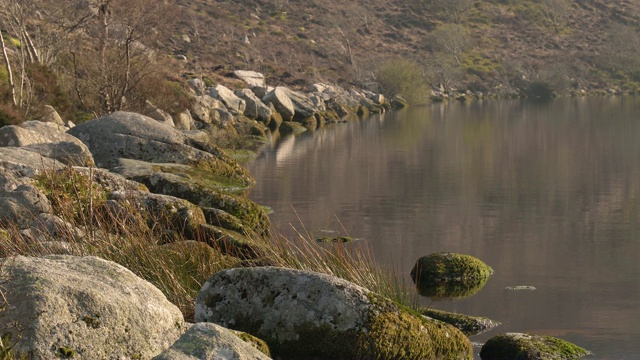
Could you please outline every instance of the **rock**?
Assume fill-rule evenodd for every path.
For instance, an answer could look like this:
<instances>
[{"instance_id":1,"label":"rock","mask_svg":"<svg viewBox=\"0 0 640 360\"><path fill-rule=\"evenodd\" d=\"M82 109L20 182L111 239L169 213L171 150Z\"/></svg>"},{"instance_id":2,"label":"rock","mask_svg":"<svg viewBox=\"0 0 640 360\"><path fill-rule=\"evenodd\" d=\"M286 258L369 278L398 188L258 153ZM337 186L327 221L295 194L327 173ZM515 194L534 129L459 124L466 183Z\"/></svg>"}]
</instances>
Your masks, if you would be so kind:
<instances>
[{"instance_id":1,"label":"rock","mask_svg":"<svg viewBox=\"0 0 640 360\"><path fill-rule=\"evenodd\" d=\"M105 168L117 167L119 158L132 159L157 163L174 163L192 166L194 172L209 172L211 177L225 178L225 182L245 187L253 184L254 181L250 173L212 144L197 141L185 135L180 131L139 114L124 112L117 112L79 125L68 131L73 135L77 135L90 149L98 166Z\"/></svg>"},{"instance_id":2,"label":"rock","mask_svg":"<svg viewBox=\"0 0 640 360\"><path fill-rule=\"evenodd\" d=\"M291 134L295 135L299 134L308 130L308 129L301 124L297 122L289 121L285 122L281 122L279 129L281 135L287 135Z\"/></svg>"},{"instance_id":3,"label":"rock","mask_svg":"<svg viewBox=\"0 0 640 360\"><path fill-rule=\"evenodd\" d=\"M240 233L246 233L247 229L238 218L230 214L223 210L214 208L206 207L202 208L207 223L212 225Z\"/></svg>"},{"instance_id":4,"label":"rock","mask_svg":"<svg viewBox=\"0 0 640 360\"><path fill-rule=\"evenodd\" d=\"M405 108L409 105L408 104L407 100L406 100L399 95L396 95L391 101L391 107L394 109L400 109Z\"/></svg>"},{"instance_id":5,"label":"rock","mask_svg":"<svg viewBox=\"0 0 640 360\"><path fill-rule=\"evenodd\" d=\"M26 354L30 357L42 359L71 358L78 359L89 359L150 358L162 352L175 342L185 329L185 324L179 309L168 301L161 291L118 264L94 257L50 256L42 258L17 257L2 261L2 281L8 306L0 314L0 324L10 324L15 322L16 326L3 329L12 333L12 339L20 339L12 351L17 354Z\"/></svg>"},{"instance_id":6,"label":"rock","mask_svg":"<svg viewBox=\"0 0 640 360\"><path fill-rule=\"evenodd\" d=\"M263 100L266 95L268 93L274 90L274 88L270 86L261 86L259 87L252 87L251 89L254 94L257 97Z\"/></svg>"},{"instance_id":7,"label":"rock","mask_svg":"<svg viewBox=\"0 0 640 360\"><path fill-rule=\"evenodd\" d=\"M255 119L264 123L268 123L271 117L272 113L271 108L263 103L251 90L247 89L242 89L235 92L236 95L245 101L246 104L245 115L246 116L251 119Z\"/></svg>"},{"instance_id":8,"label":"rock","mask_svg":"<svg viewBox=\"0 0 640 360\"><path fill-rule=\"evenodd\" d=\"M64 164L72 166L94 166L94 160L92 155L86 145L76 139L75 141L66 141L47 143L38 143L26 145L21 147L22 149L27 150L48 158L54 159Z\"/></svg>"},{"instance_id":9,"label":"rock","mask_svg":"<svg viewBox=\"0 0 640 360\"><path fill-rule=\"evenodd\" d=\"M232 114L239 115L243 115L245 111L246 107L246 102L234 94L231 90L224 86L219 84L209 89L209 94L212 98L220 100Z\"/></svg>"},{"instance_id":10,"label":"rock","mask_svg":"<svg viewBox=\"0 0 640 360\"><path fill-rule=\"evenodd\" d=\"M295 91L287 88L283 88L284 93L291 101L293 105L294 109L294 115L293 120L301 122L314 116L317 110L314 104L308 96L300 92Z\"/></svg>"},{"instance_id":11,"label":"rock","mask_svg":"<svg viewBox=\"0 0 640 360\"><path fill-rule=\"evenodd\" d=\"M80 240L87 234L82 230L76 227L72 224L55 215L48 213L40 213L35 219L29 230L34 239L41 243L48 241L56 241L62 238Z\"/></svg>"},{"instance_id":12,"label":"rock","mask_svg":"<svg viewBox=\"0 0 640 360\"><path fill-rule=\"evenodd\" d=\"M181 113L176 117L175 122L174 124L176 129L180 130L184 130L187 131L196 129L195 123L193 119L189 110L185 110L185 111Z\"/></svg>"},{"instance_id":13,"label":"rock","mask_svg":"<svg viewBox=\"0 0 640 360\"><path fill-rule=\"evenodd\" d=\"M379 93L372 96L371 99L374 103L379 105L383 105L387 102L386 101L385 97L381 94L380 95Z\"/></svg>"},{"instance_id":14,"label":"rock","mask_svg":"<svg viewBox=\"0 0 640 360\"><path fill-rule=\"evenodd\" d=\"M146 101L147 110L146 111L146 115L155 120L163 124L168 126L175 127L174 121L170 114L169 114L148 101Z\"/></svg>"},{"instance_id":15,"label":"rock","mask_svg":"<svg viewBox=\"0 0 640 360\"><path fill-rule=\"evenodd\" d=\"M424 308L417 310L422 314L428 317L445 322L455 327L468 336L476 335L490 330L501 324L485 317L477 317L454 313L434 309Z\"/></svg>"},{"instance_id":16,"label":"rock","mask_svg":"<svg viewBox=\"0 0 640 360\"><path fill-rule=\"evenodd\" d=\"M480 260L470 255L443 252L441 253L433 253L418 259L411 271L411 276L415 283L423 285L446 282L459 282L474 281L478 279L485 279L493 274L493 269Z\"/></svg>"},{"instance_id":17,"label":"rock","mask_svg":"<svg viewBox=\"0 0 640 360\"><path fill-rule=\"evenodd\" d=\"M411 276L418 289L420 295L435 299L456 298L463 298L473 295L482 289L493 272L491 268L480 260L472 256L445 252L446 253L435 253L419 258L411 271Z\"/></svg>"},{"instance_id":18,"label":"rock","mask_svg":"<svg viewBox=\"0 0 640 360\"><path fill-rule=\"evenodd\" d=\"M224 254L243 259L256 259L263 258L270 253L266 243L260 239L256 240L237 232L204 223L200 228L201 240L213 247L217 249Z\"/></svg>"},{"instance_id":19,"label":"rock","mask_svg":"<svg viewBox=\"0 0 640 360\"><path fill-rule=\"evenodd\" d=\"M270 224L268 216L261 207L249 200L240 196L229 193L232 189L228 188L223 179L208 171L197 170L187 166L176 164L155 164L127 159L120 159L119 166L113 167L113 171L129 179L137 181L147 186L152 192L174 196L191 202L201 207L206 207L220 209L236 217L241 221L247 232L255 231L259 235L267 235ZM234 190L242 190L241 187Z\"/></svg>"},{"instance_id":20,"label":"rock","mask_svg":"<svg viewBox=\"0 0 640 360\"><path fill-rule=\"evenodd\" d=\"M185 55L181 54L178 54L174 55L174 57L176 60L185 61L185 62L187 61L187 57Z\"/></svg>"},{"instance_id":21,"label":"rock","mask_svg":"<svg viewBox=\"0 0 640 360\"><path fill-rule=\"evenodd\" d=\"M76 144L80 147L84 147L81 141L67 133L67 128L63 126L52 123L45 123L38 121L27 121L18 126L13 125L0 128L0 146L5 147L20 147L34 144L68 142L72 142Z\"/></svg>"},{"instance_id":22,"label":"rock","mask_svg":"<svg viewBox=\"0 0 640 360\"><path fill-rule=\"evenodd\" d=\"M472 359L472 346L468 339L459 331L449 325L420 316L400 307L393 302L356 285L332 276L305 271L270 267L228 269L216 273L205 283L196 300L195 320L216 323L223 326L249 333L266 341L274 357L290 359L303 358L347 359L420 359L424 358L459 359Z\"/></svg>"},{"instance_id":23,"label":"rock","mask_svg":"<svg viewBox=\"0 0 640 360\"><path fill-rule=\"evenodd\" d=\"M263 74L253 71L239 70L234 71L234 75L246 83L250 88L257 87L265 87L265 78Z\"/></svg>"},{"instance_id":24,"label":"rock","mask_svg":"<svg viewBox=\"0 0 640 360\"><path fill-rule=\"evenodd\" d=\"M49 105L45 105L44 110L45 114L43 116L40 120L42 122L48 122L53 123L57 125L63 126L66 124L65 123L62 119L58 113L53 107Z\"/></svg>"},{"instance_id":25,"label":"rock","mask_svg":"<svg viewBox=\"0 0 640 360\"><path fill-rule=\"evenodd\" d=\"M262 99L265 104L273 104L275 109L282 117L284 121L292 121L295 114L295 110L294 105L292 101L288 95L287 88L283 87L277 87L266 94Z\"/></svg>"},{"instance_id":26,"label":"rock","mask_svg":"<svg viewBox=\"0 0 640 360\"><path fill-rule=\"evenodd\" d=\"M316 239L316 242L323 243L349 243L353 241L352 237L346 236L338 236L336 237L321 237Z\"/></svg>"},{"instance_id":27,"label":"rock","mask_svg":"<svg viewBox=\"0 0 640 360\"><path fill-rule=\"evenodd\" d=\"M480 356L482 360L535 360L539 359L552 360L559 360L576 359L590 354L590 352L576 345L554 337L520 333L507 333L493 337L486 342L481 349Z\"/></svg>"},{"instance_id":28,"label":"rock","mask_svg":"<svg viewBox=\"0 0 640 360\"><path fill-rule=\"evenodd\" d=\"M11 146L20 147L47 157L55 159L69 165L76 165L91 166L95 163L88 147L75 137L66 133L67 129L66 127L52 123L45 123L37 121L27 121L18 126L6 126L0 129L0 146Z\"/></svg>"},{"instance_id":29,"label":"rock","mask_svg":"<svg viewBox=\"0 0 640 360\"><path fill-rule=\"evenodd\" d=\"M146 221L149 228L158 231L166 239L174 238L174 234L178 234L189 239L196 239L201 225L206 223L205 217L201 209L197 206L185 200L168 195L156 194L140 191L117 191L111 193L109 197L124 206L130 211L135 209L138 214L142 214Z\"/></svg>"},{"instance_id":30,"label":"rock","mask_svg":"<svg viewBox=\"0 0 640 360\"><path fill-rule=\"evenodd\" d=\"M197 95L204 95L206 88L206 86L203 80L199 78L192 78L187 81L187 84L194 90Z\"/></svg>"},{"instance_id":31,"label":"rock","mask_svg":"<svg viewBox=\"0 0 640 360\"><path fill-rule=\"evenodd\" d=\"M153 358L153 360L192 360L196 359L207 360L219 360L223 359L246 360L266 360L270 358L242 340L231 331L227 329L212 323L197 323L192 326L168 349L161 354Z\"/></svg>"}]
</instances>

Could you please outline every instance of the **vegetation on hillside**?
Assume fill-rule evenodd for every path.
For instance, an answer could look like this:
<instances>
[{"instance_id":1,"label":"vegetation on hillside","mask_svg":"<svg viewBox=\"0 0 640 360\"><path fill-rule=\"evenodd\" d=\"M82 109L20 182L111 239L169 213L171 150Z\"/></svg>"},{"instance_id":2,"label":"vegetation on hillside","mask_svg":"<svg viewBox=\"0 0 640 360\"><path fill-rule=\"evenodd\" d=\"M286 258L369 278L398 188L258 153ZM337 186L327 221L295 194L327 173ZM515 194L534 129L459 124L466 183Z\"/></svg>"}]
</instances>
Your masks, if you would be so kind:
<instances>
[{"instance_id":1,"label":"vegetation on hillside","mask_svg":"<svg viewBox=\"0 0 640 360\"><path fill-rule=\"evenodd\" d=\"M0 0L0 20L2 59L0 69L0 125L40 116L44 105L53 105L67 120L80 121L117 110L145 111L147 100L175 114L190 106L184 87L185 78L200 77L209 85L220 82L232 87L241 85L229 76L234 69L256 70L266 74L269 84L301 87L314 82L335 83L346 86L368 86L373 82L384 83L389 64L400 58L417 64L422 73L418 78L447 93L464 90L499 96L544 96L554 93L609 91L614 92L635 92L640 85L640 43L637 25L640 19L640 4L632 0L609 1L601 0L356 0L352 1L230 0L54 0Z\"/></svg>"}]
</instances>

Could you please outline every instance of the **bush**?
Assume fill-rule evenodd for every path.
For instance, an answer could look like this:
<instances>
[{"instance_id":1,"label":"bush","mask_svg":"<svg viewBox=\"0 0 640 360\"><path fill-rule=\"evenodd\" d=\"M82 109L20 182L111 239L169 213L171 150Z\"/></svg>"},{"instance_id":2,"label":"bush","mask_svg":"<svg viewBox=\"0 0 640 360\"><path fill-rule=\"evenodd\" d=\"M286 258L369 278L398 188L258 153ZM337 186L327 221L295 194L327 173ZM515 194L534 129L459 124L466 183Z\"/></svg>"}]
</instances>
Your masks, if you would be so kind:
<instances>
[{"instance_id":1,"label":"bush","mask_svg":"<svg viewBox=\"0 0 640 360\"><path fill-rule=\"evenodd\" d=\"M421 66L415 61L404 59L389 60L382 64L375 72L376 81L382 86L384 95L390 99L397 95L402 95L410 104L423 104L428 102L429 94L429 86L424 76Z\"/></svg>"}]
</instances>

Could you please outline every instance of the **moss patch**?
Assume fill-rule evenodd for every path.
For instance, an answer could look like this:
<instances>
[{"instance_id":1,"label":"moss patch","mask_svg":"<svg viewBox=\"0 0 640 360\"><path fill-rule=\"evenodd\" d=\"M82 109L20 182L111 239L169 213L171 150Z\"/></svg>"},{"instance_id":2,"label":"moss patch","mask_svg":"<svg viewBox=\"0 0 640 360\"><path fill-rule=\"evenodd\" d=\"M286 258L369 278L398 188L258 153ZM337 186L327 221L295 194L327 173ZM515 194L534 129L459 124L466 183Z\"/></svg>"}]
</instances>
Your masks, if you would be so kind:
<instances>
[{"instance_id":1,"label":"moss patch","mask_svg":"<svg viewBox=\"0 0 640 360\"><path fill-rule=\"evenodd\" d=\"M476 317L433 309L422 308L422 309L417 310L422 314L431 318L442 321L451 325L463 332L465 335L470 336L478 334L489 330L501 324L485 317Z\"/></svg>"},{"instance_id":2,"label":"moss patch","mask_svg":"<svg viewBox=\"0 0 640 360\"><path fill-rule=\"evenodd\" d=\"M515 333L508 333L495 336L487 341L481 350L480 355L483 360L528 360L541 359L552 360L575 359L588 355L590 352L576 345L560 339L548 336L541 336L529 334Z\"/></svg>"},{"instance_id":3,"label":"moss patch","mask_svg":"<svg viewBox=\"0 0 640 360\"><path fill-rule=\"evenodd\" d=\"M266 342L250 334L243 332L239 331L235 331L231 331L242 340L258 350L267 356L271 358L271 354L268 346Z\"/></svg>"}]
</instances>

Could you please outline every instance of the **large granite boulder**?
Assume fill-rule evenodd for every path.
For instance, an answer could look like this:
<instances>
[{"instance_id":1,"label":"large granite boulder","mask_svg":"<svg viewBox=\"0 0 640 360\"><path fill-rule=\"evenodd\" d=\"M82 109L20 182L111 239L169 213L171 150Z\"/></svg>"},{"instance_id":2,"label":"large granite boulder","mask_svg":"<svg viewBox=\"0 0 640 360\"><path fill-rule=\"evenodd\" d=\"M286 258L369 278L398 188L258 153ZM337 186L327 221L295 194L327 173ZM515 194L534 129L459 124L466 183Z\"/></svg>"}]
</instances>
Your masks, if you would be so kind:
<instances>
[{"instance_id":1,"label":"large granite boulder","mask_svg":"<svg viewBox=\"0 0 640 360\"><path fill-rule=\"evenodd\" d=\"M19 256L2 260L0 275L6 300L6 307L0 313L0 324L16 324L2 330L12 333L12 339L20 339L14 348L16 355L25 354L28 358L49 359L63 358L84 359L147 359L159 354L176 341L186 328L182 315L177 307L170 303L159 290L120 265L95 257L51 256L43 258L31 258Z\"/></svg>"},{"instance_id":2,"label":"large granite boulder","mask_svg":"<svg viewBox=\"0 0 640 360\"><path fill-rule=\"evenodd\" d=\"M159 122L168 126L175 127L174 121L171 115L163 110L159 108L152 103L148 101L146 103L147 110L146 108L146 115Z\"/></svg>"},{"instance_id":3,"label":"large granite boulder","mask_svg":"<svg viewBox=\"0 0 640 360\"><path fill-rule=\"evenodd\" d=\"M292 101L288 95L288 89L284 87L276 87L276 88L268 92L262 99L265 104L272 104L277 112L281 115L284 121L289 121L293 120L295 113L295 109L294 105Z\"/></svg>"},{"instance_id":4,"label":"large granite boulder","mask_svg":"<svg viewBox=\"0 0 640 360\"><path fill-rule=\"evenodd\" d=\"M157 163L175 163L188 165L197 170L210 172L213 176L224 177L229 182L235 182L242 186L248 186L255 183L250 173L212 144L196 140L171 127L162 124L144 115L126 112L116 112L109 115L78 125L68 132L81 139L90 149L98 166L105 168L110 168L118 165L118 159L125 158Z\"/></svg>"},{"instance_id":5,"label":"large granite boulder","mask_svg":"<svg viewBox=\"0 0 640 360\"><path fill-rule=\"evenodd\" d=\"M63 168L63 164L57 161L20 148L8 147L0 147L0 226L15 226L22 230L32 225L34 217L41 213L51 212L51 205L45 195L36 185L33 178L45 172Z\"/></svg>"},{"instance_id":6,"label":"large granite boulder","mask_svg":"<svg viewBox=\"0 0 640 360\"><path fill-rule=\"evenodd\" d=\"M306 95L300 92L292 90L288 88L283 88L284 93L291 101L293 105L294 109L294 115L293 120L301 122L314 116L317 110L312 100Z\"/></svg>"},{"instance_id":7,"label":"large granite boulder","mask_svg":"<svg viewBox=\"0 0 640 360\"><path fill-rule=\"evenodd\" d=\"M236 95L245 101L246 105L245 114L246 117L260 121L264 123L268 123L272 115L271 108L263 103L251 90L247 89L242 89L235 92Z\"/></svg>"},{"instance_id":8,"label":"large granite boulder","mask_svg":"<svg viewBox=\"0 0 640 360\"><path fill-rule=\"evenodd\" d=\"M153 358L153 360L219 360L223 359L246 360L268 360L270 358L258 350L235 335L232 331L212 323L197 323L192 326L168 349L161 354Z\"/></svg>"},{"instance_id":9,"label":"large granite boulder","mask_svg":"<svg viewBox=\"0 0 640 360\"><path fill-rule=\"evenodd\" d=\"M536 360L540 359L551 360L562 360L577 359L589 355L590 352L576 345L555 337L520 333L507 333L493 337L486 342L481 349L480 356L482 360Z\"/></svg>"},{"instance_id":10,"label":"large granite boulder","mask_svg":"<svg viewBox=\"0 0 640 360\"><path fill-rule=\"evenodd\" d=\"M258 72L253 71L241 70L234 71L234 75L246 83L250 88L257 87L265 87L265 79L264 75Z\"/></svg>"},{"instance_id":11,"label":"large granite boulder","mask_svg":"<svg viewBox=\"0 0 640 360\"><path fill-rule=\"evenodd\" d=\"M46 105L42 108L44 108L44 114L40 119L41 122L47 122L54 123L57 125L64 126L65 124L64 120L61 117L58 113L53 107L49 105Z\"/></svg>"},{"instance_id":12,"label":"large granite boulder","mask_svg":"<svg viewBox=\"0 0 640 360\"><path fill-rule=\"evenodd\" d=\"M244 114L246 106L245 101L235 95L233 91L224 86L219 84L214 87L210 88L209 94L212 98L220 100L232 114L240 115Z\"/></svg>"},{"instance_id":13,"label":"large granite boulder","mask_svg":"<svg viewBox=\"0 0 640 360\"><path fill-rule=\"evenodd\" d=\"M67 128L52 122L46 123L38 121L28 121L18 125L13 125L0 128L0 147L21 147L40 154L47 157L54 158L66 164L89 166L94 164L93 158L87 146L75 137L66 133Z\"/></svg>"},{"instance_id":14,"label":"large granite boulder","mask_svg":"<svg viewBox=\"0 0 640 360\"><path fill-rule=\"evenodd\" d=\"M274 356L289 359L303 358L322 359L472 359L472 347L470 341L458 330L449 325L422 316L399 306L393 302L347 281L328 275L305 271L271 267L225 269L215 274L205 283L196 300L195 321L212 322L229 328L246 332L265 340Z\"/></svg>"}]
</instances>

